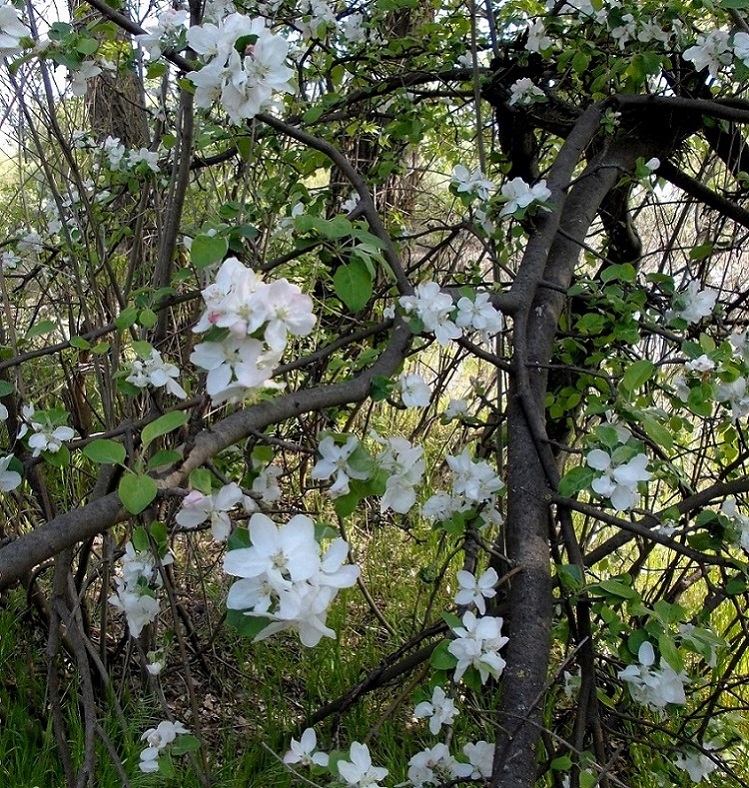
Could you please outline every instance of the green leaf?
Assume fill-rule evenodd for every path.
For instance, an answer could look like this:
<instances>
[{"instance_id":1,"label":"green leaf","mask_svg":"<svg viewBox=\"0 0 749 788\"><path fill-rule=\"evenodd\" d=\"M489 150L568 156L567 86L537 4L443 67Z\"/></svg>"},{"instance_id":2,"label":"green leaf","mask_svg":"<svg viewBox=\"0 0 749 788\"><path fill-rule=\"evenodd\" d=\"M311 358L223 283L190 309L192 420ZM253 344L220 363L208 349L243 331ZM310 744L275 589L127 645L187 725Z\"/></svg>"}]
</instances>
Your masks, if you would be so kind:
<instances>
[{"instance_id":1,"label":"green leaf","mask_svg":"<svg viewBox=\"0 0 749 788\"><path fill-rule=\"evenodd\" d=\"M116 319L115 322L116 327L121 331L131 326L136 322L138 315L138 311L134 306L129 306L120 313Z\"/></svg>"},{"instance_id":2,"label":"green leaf","mask_svg":"<svg viewBox=\"0 0 749 788\"><path fill-rule=\"evenodd\" d=\"M150 551L150 541L146 529L142 527L137 527L133 533L131 539L134 549L138 552L143 552Z\"/></svg>"},{"instance_id":3,"label":"green leaf","mask_svg":"<svg viewBox=\"0 0 749 788\"><path fill-rule=\"evenodd\" d=\"M721 0L721 7L728 9L739 9L737 10L749 9L749 0Z\"/></svg>"},{"instance_id":4,"label":"green leaf","mask_svg":"<svg viewBox=\"0 0 749 788\"><path fill-rule=\"evenodd\" d=\"M195 751L200 749L201 743L199 739L191 735L181 735L172 743L170 751L172 755L176 756Z\"/></svg>"},{"instance_id":5,"label":"green leaf","mask_svg":"<svg viewBox=\"0 0 749 788\"><path fill-rule=\"evenodd\" d=\"M189 414L181 411L173 411L160 417L146 426L141 433L141 438L144 450L157 438L167 434L177 429L185 424L189 421Z\"/></svg>"},{"instance_id":6,"label":"green leaf","mask_svg":"<svg viewBox=\"0 0 749 788\"><path fill-rule=\"evenodd\" d=\"M69 344L73 347L80 350L87 350L91 348L90 342L85 339L81 337L70 337Z\"/></svg>"},{"instance_id":7,"label":"green leaf","mask_svg":"<svg viewBox=\"0 0 749 788\"><path fill-rule=\"evenodd\" d=\"M597 474L594 470L586 466L578 466L570 470L560 481L558 487L559 494L565 497L571 497L576 493L589 488L591 483Z\"/></svg>"},{"instance_id":8,"label":"green leaf","mask_svg":"<svg viewBox=\"0 0 749 788\"><path fill-rule=\"evenodd\" d=\"M43 320L30 328L25 335L27 339L28 339L46 334L55 329L55 323L51 320Z\"/></svg>"},{"instance_id":9,"label":"green leaf","mask_svg":"<svg viewBox=\"0 0 749 788\"><path fill-rule=\"evenodd\" d=\"M139 475L128 471L122 478L118 487L118 494L123 505L127 511L134 515L138 514L147 508L156 497L158 490L156 482L150 477L146 475Z\"/></svg>"},{"instance_id":10,"label":"green leaf","mask_svg":"<svg viewBox=\"0 0 749 788\"><path fill-rule=\"evenodd\" d=\"M149 64L146 75L147 79L155 79L159 78L165 74L167 70L166 64L162 62L155 62Z\"/></svg>"},{"instance_id":11,"label":"green leaf","mask_svg":"<svg viewBox=\"0 0 749 788\"><path fill-rule=\"evenodd\" d=\"M173 450L160 450L150 458L147 464L147 469L152 470L174 464L182 459L182 455L180 452Z\"/></svg>"},{"instance_id":12,"label":"green leaf","mask_svg":"<svg viewBox=\"0 0 749 788\"><path fill-rule=\"evenodd\" d=\"M76 50L83 55L92 55L99 49L99 42L93 38L81 38L76 45Z\"/></svg>"},{"instance_id":13,"label":"green leaf","mask_svg":"<svg viewBox=\"0 0 749 788\"><path fill-rule=\"evenodd\" d=\"M335 498L333 502L333 508L339 518L343 519L351 515L356 509L361 499L359 493L352 489L349 493Z\"/></svg>"},{"instance_id":14,"label":"green leaf","mask_svg":"<svg viewBox=\"0 0 749 788\"><path fill-rule=\"evenodd\" d=\"M228 238L221 236L215 236L199 235L193 239L190 251L190 257L193 264L200 268L208 266L223 260L228 251Z\"/></svg>"},{"instance_id":15,"label":"green leaf","mask_svg":"<svg viewBox=\"0 0 749 788\"><path fill-rule=\"evenodd\" d=\"M253 638L270 624L271 620L267 618L259 616L249 616L238 610L227 610L227 624L238 632L241 636Z\"/></svg>"},{"instance_id":16,"label":"green leaf","mask_svg":"<svg viewBox=\"0 0 749 788\"><path fill-rule=\"evenodd\" d=\"M108 439L97 439L83 447L82 452L88 459L98 464L111 464L115 465L124 463L126 456L126 450L123 445L115 441Z\"/></svg>"},{"instance_id":17,"label":"green leaf","mask_svg":"<svg viewBox=\"0 0 749 788\"><path fill-rule=\"evenodd\" d=\"M154 521L150 527L150 533L158 549L159 555L163 557L166 553L168 546L168 531L166 525L158 521Z\"/></svg>"},{"instance_id":18,"label":"green leaf","mask_svg":"<svg viewBox=\"0 0 749 788\"><path fill-rule=\"evenodd\" d=\"M275 457L275 451L272 446L265 444L258 444L253 449L251 455L252 462L254 467L269 465Z\"/></svg>"},{"instance_id":19,"label":"green leaf","mask_svg":"<svg viewBox=\"0 0 749 788\"><path fill-rule=\"evenodd\" d=\"M429 661L431 666L438 670L451 670L455 668L458 662L457 658L448 651L450 640L444 640L437 645L432 653Z\"/></svg>"},{"instance_id":20,"label":"green leaf","mask_svg":"<svg viewBox=\"0 0 749 788\"><path fill-rule=\"evenodd\" d=\"M647 435L658 445L668 450L672 448L674 443L674 439L670 430L648 414L640 412L639 417L641 423Z\"/></svg>"},{"instance_id":21,"label":"green leaf","mask_svg":"<svg viewBox=\"0 0 749 788\"><path fill-rule=\"evenodd\" d=\"M682 657L671 638L668 634L664 634L658 637L658 644L661 655L670 666L677 672L683 670L684 666Z\"/></svg>"},{"instance_id":22,"label":"green leaf","mask_svg":"<svg viewBox=\"0 0 749 788\"><path fill-rule=\"evenodd\" d=\"M212 475L208 469L204 468L196 468L189 475L189 483L191 487L205 495L210 495L212 492Z\"/></svg>"},{"instance_id":23,"label":"green leaf","mask_svg":"<svg viewBox=\"0 0 749 788\"><path fill-rule=\"evenodd\" d=\"M54 467L61 468L68 467L70 464L70 452L67 446L63 444L57 452L42 451L42 455L47 462Z\"/></svg>"},{"instance_id":24,"label":"green leaf","mask_svg":"<svg viewBox=\"0 0 749 788\"><path fill-rule=\"evenodd\" d=\"M634 363L628 368L624 374L622 381L622 386L630 392L634 392L652 378L654 369L654 363L647 359L642 359Z\"/></svg>"},{"instance_id":25,"label":"green leaf","mask_svg":"<svg viewBox=\"0 0 749 788\"><path fill-rule=\"evenodd\" d=\"M336 294L349 310L356 312L363 308L368 302L372 295L373 290L372 283L372 277L363 261L358 260L344 265L337 269L333 277L333 283Z\"/></svg>"},{"instance_id":26,"label":"green leaf","mask_svg":"<svg viewBox=\"0 0 749 788\"><path fill-rule=\"evenodd\" d=\"M156 323L158 319L157 314L152 310L147 308L141 310L138 319L139 324L146 328L152 328Z\"/></svg>"},{"instance_id":27,"label":"green leaf","mask_svg":"<svg viewBox=\"0 0 749 788\"><path fill-rule=\"evenodd\" d=\"M605 283L610 281L619 280L629 282L634 282L636 278L636 271L634 267L631 263L624 263L609 266L602 270L600 274L601 281Z\"/></svg>"},{"instance_id":28,"label":"green leaf","mask_svg":"<svg viewBox=\"0 0 749 788\"><path fill-rule=\"evenodd\" d=\"M15 390L14 386L10 383L8 381L0 380L0 397L4 397L8 396L14 392Z\"/></svg>"},{"instance_id":29,"label":"green leaf","mask_svg":"<svg viewBox=\"0 0 749 788\"><path fill-rule=\"evenodd\" d=\"M707 258L712 252L715 245L711 242L706 242L692 248L689 253L689 257L691 260L698 261Z\"/></svg>"},{"instance_id":30,"label":"green leaf","mask_svg":"<svg viewBox=\"0 0 749 788\"><path fill-rule=\"evenodd\" d=\"M629 586L617 580L610 579L604 580L590 587L589 589L591 593L596 593L599 589L609 595L625 599L632 599L639 598L639 593Z\"/></svg>"},{"instance_id":31,"label":"green leaf","mask_svg":"<svg viewBox=\"0 0 749 788\"><path fill-rule=\"evenodd\" d=\"M227 541L227 550L231 551L231 550L247 548L251 546L251 542L248 528L243 527L238 527L232 532Z\"/></svg>"}]
</instances>

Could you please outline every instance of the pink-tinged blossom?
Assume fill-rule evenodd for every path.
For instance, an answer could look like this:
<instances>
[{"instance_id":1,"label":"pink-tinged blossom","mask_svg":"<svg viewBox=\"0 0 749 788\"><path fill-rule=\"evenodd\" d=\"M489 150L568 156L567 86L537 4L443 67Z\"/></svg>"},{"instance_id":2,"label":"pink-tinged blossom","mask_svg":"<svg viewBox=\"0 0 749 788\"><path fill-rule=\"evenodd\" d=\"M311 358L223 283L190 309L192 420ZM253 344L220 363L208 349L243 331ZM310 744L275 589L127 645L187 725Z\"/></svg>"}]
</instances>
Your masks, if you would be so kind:
<instances>
[{"instance_id":1,"label":"pink-tinged blossom","mask_svg":"<svg viewBox=\"0 0 749 788\"><path fill-rule=\"evenodd\" d=\"M425 718L429 718L429 731L436 736L443 725L450 726L459 712L455 705L454 700L448 697L442 687L438 686L433 689L431 701L424 701L416 705L414 709L414 716L420 719Z\"/></svg>"},{"instance_id":2,"label":"pink-tinged blossom","mask_svg":"<svg viewBox=\"0 0 749 788\"><path fill-rule=\"evenodd\" d=\"M228 513L240 503L244 503L248 500L236 483L230 483L211 495L206 495L196 490L191 491L182 501L182 506L175 518L176 523L185 529L193 529L210 518L211 529L213 537L216 542L222 542L227 539L231 531L231 519Z\"/></svg>"},{"instance_id":3,"label":"pink-tinged blossom","mask_svg":"<svg viewBox=\"0 0 749 788\"><path fill-rule=\"evenodd\" d=\"M381 788L380 783L389 773L387 768L373 766L370 754L366 745L356 742L352 742L349 753L349 760L340 760L337 765L339 775L344 780L346 785L358 788Z\"/></svg>"}]
</instances>

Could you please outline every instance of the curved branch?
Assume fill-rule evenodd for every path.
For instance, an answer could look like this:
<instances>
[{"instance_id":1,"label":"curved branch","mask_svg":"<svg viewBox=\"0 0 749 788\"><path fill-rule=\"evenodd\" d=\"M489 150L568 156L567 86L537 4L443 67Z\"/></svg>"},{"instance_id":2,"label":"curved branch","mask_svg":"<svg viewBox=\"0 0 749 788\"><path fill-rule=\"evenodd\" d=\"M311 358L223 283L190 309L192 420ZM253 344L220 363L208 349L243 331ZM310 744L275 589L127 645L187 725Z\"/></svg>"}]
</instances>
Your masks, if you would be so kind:
<instances>
[{"instance_id":1,"label":"curved branch","mask_svg":"<svg viewBox=\"0 0 749 788\"><path fill-rule=\"evenodd\" d=\"M406 326L399 322L395 328L389 345L374 364L355 379L341 383L292 393L235 412L197 436L193 449L180 467L158 482L160 488L176 487L181 485L192 470L199 467L222 450L245 438L254 431L263 430L270 425L313 411L328 407L362 401L369 395L372 379L379 375L391 376L403 360L412 335ZM105 496L55 518L31 532L22 536L0 549L0 590L8 588L36 566L66 548L106 530L130 516L122 507L117 493L113 492Z\"/></svg>"}]
</instances>

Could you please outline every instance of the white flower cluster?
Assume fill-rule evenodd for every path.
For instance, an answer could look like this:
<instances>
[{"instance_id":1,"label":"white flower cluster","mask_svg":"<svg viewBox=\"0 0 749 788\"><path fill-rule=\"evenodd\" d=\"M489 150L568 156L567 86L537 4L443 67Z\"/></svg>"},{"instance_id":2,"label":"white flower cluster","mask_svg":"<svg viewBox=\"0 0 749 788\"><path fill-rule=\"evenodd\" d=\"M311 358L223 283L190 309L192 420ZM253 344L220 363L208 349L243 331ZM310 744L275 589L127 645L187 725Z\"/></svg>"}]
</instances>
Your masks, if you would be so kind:
<instances>
[{"instance_id":1,"label":"white flower cluster","mask_svg":"<svg viewBox=\"0 0 749 788\"><path fill-rule=\"evenodd\" d=\"M508 104L510 106L518 105L523 106L527 106L536 103L546 101L546 96L543 90L534 84L531 78L526 77L516 80L510 87L510 98Z\"/></svg>"},{"instance_id":2,"label":"white flower cluster","mask_svg":"<svg viewBox=\"0 0 749 788\"><path fill-rule=\"evenodd\" d=\"M256 508L253 500L244 494L239 486L235 482L222 486L217 492L208 496L197 490L193 490L183 499L181 507L175 518L177 525L187 529L194 529L207 520L210 520L212 536L216 542L225 542L231 531L231 519L228 513L238 505L243 504L245 511L252 511Z\"/></svg>"},{"instance_id":3,"label":"white flower cluster","mask_svg":"<svg viewBox=\"0 0 749 788\"><path fill-rule=\"evenodd\" d=\"M500 212L500 217L511 215L521 219L530 207L537 207L546 211L551 210L545 203L550 199L551 193L546 184L546 180L542 179L532 186L519 177L517 177L502 185L501 196L505 204ZM538 206L533 205L538 202Z\"/></svg>"},{"instance_id":4,"label":"white flower cluster","mask_svg":"<svg viewBox=\"0 0 749 788\"><path fill-rule=\"evenodd\" d=\"M151 60L157 60L166 48L177 48L181 42L183 34L189 21L188 11L172 9L168 9L157 16L155 25L146 25L147 33L135 36L135 40L148 54Z\"/></svg>"},{"instance_id":5,"label":"white flower cluster","mask_svg":"<svg viewBox=\"0 0 749 788\"><path fill-rule=\"evenodd\" d=\"M419 319L427 332L434 333L437 342L444 347L449 346L452 340L460 339L464 331L477 331L483 339L487 340L501 330L503 323L502 314L491 303L490 293L483 292L477 293L475 298L461 297L456 305L447 293L443 293L436 282L428 281L415 286L413 295L399 297L399 304L406 315L413 315Z\"/></svg>"},{"instance_id":6,"label":"white flower cluster","mask_svg":"<svg viewBox=\"0 0 749 788\"><path fill-rule=\"evenodd\" d=\"M18 438L23 438L30 430L32 434L28 439L28 445L32 452L32 457L39 457L42 452L55 453L59 452L64 442L73 439L77 435L72 428L62 425L58 425L59 416L54 412L41 411L37 412L32 404L22 407L23 422L19 429Z\"/></svg>"},{"instance_id":7,"label":"white flower cluster","mask_svg":"<svg viewBox=\"0 0 749 788\"><path fill-rule=\"evenodd\" d=\"M495 471L486 461L480 460L474 461L467 447L458 455L448 455L446 461L452 473L452 493L441 492L433 494L422 506L422 515L425 519L440 522L448 520L456 513L465 512L472 508L482 507L481 514L485 522L502 523L502 517L496 507L496 497L504 488L504 484Z\"/></svg>"},{"instance_id":8,"label":"white flower cluster","mask_svg":"<svg viewBox=\"0 0 749 788\"><path fill-rule=\"evenodd\" d=\"M163 721L155 728L151 728L143 733L141 740L146 741L149 746L141 752L139 767L143 773L154 773L159 771L158 758L163 750L170 744L175 741L178 735L188 734L189 730L179 721Z\"/></svg>"},{"instance_id":9,"label":"white flower cluster","mask_svg":"<svg viewBox=\"0 0 749 788\"><path fill-rule=\"evenodd\" d=\"M485 683L490 675L497 679L501 674L506 664L499 651L510 639L501 633L503 622L502 617L483 616L478 618L472 611L466 611L462 618L463 627L453 627L454 638L448 646L448 650L457 660L454 679L458 683L470 666L479 671L481 682Z\"/></svg>"},{"instance_id":10,"label":"white flower cluster","mask_svg":"<svg viewBox=\"0 0 749 788\"><path fill-rule=\"evenodd\" d=\"M270 107L273 92L293 92L290 82L294 72L284 64L288 53L288 41L266 29L264 19L252 19L236 12L221 20L218 25L208 23L190 28L186 34L190 47L208 62L198 71L188 73L187 78L196 86L195 107L209 109L217 99L232 122L238 125ZM239 41L244 47L241 53L236 49Z\"/></svg>"},{"instance_id":11,"label":"white flower cluster","mask_svg":"<svg viewBox=\"0 0 749 788\"><path fill-rule=\"evenodd\" d=\"M404 438L397 436L387 439L374 435L375 440L385 447L376 458L372 458L363 448L355 436L348 436L344 444L337 442L333 436L326 436L320 442L318 449L321 457L311 471L310 478L322 481L334 477L329 493L334 498L350 493L350 479L363 480L371 479L380 469L387 472L386 488L381 500L381 512L392 510L401 514L407 513L416 502L416 488L421 481L425 470L422 447L413 445ZM352 465L352 458L359 448L359 461Z\"/></svg>"},{"instance_id":12,"label":"white flower cluster","mask_svg":"<svg viewBox=\"0 0 749 788\"><path fill-rule=\"evenodd\" d=\"M725 66L730 64L734 56L749 66L749 35L745 32L737 32L733 37L733 42L731 42L731 33L720 29L715 29L710 32L698 35L696 43L685 51L683 55L684 59L693 63L696 70L701 71L707 68L709 76L716 78L720 69Z\"/></svg>"},{"instance_id":13,"label":"white flower cluster","mask_svg":"<svg viewBox=\"0 0 749 788\"><path fill-rule=\"evenodd\" d=\"M336 633L325 624L328 609L340 589L354 585L360 573L359 567L344 563L348 556L348 545L342 538L335 539L324 554L315 538L315 527L312 519L298 514L280 528L265 514L255 513L248 522L251 547L232 550L225 557L224 568L227 573L242 578L232 585L226 602L229 609L244 611L246 615L268 618L270 623L258 633L255 640L261 640L279 631L298 630L302 644L309 647L317 645L323 636L334 638Z\"/></svg>"},{"instance_id":14,"label":"white flower cluster","mask_svg":"<svg viewBox=\"0 0 749 788\"><path fill-rule=\"evenodd\" d=\"M641 481L647 481L652 477L652 473L647 470L648 460L646 454L639 454L623 462L618 459L617 455L618 449L611 454L601 449L594 449L586 455L586 464L591 468L602 472L602 475L594 479L591 484L592 489L601 496L609 498L613 507L619 512L629 510L638 504L640 496L638 490L638 486Z\"/></svg>"},{"instance_id":15,"label":"white flower cluster","mask_svg":"<svg viewBox=\"0 0 749 788\"><path fill-rule=\"evenodd\" d=\"M377 462L380 468L387 472L386 490L381 499L380 505L381 513L391 509L395 512L405 514L413 507L416 501L416 488L420 483L425 472L424 451L421 446L413 446L406 438L395 436L388 439L381 440L386 449L377 457Z\"/></svg>"},{"instance_id":16,"label":"white flower cluster","mask_svg":"<svg viewBox=\"0 0 749 788\"><path fill-rule=\"evenodd\" d=\"M214 403L243 398L247 392L267 385L287 343L287 335L303 336L310 333L316 323L311 299L296 286L283 279L276 280L268 284L233 256L223 262L216 276L215 282L201 292L207 309L193 330L198 333L207 331L215 327L229 329L229 335L221 341L207 341L197 345L189 358L195 365L207 371L207 391Z\"/></svg>"},{"instance_id":17,"label":"white flower cluster","mask_svg":"<svg viewBox=\"0 0 749 788\"><path fill-rule=\"evenodd\" d=\"M133 149L127 150L118 137L107 136L101 145L102 150L105 155L110 171L130 171L143 161L152 173L160 173L158 151L151 151L143 147L137 150Z\"/></svg>"},{"instance_id":18,"label":"white flower cluster","mask_svg":"<svg viewBox=\"0 0 749 788\"><path fill-rule=\"evenodd\" d=\"M663 708L669 703L682 705L687 702L683 686L689 681L687 674L682 671L678 673L661 657L659 668L654 668L655 658L655 653L651 643L644 641L638 651L638 657L639 665L632 663L618 673L618 677L626 682L629 686L630 693L634 701L654 709Z\"/></svg>"},{"instance_id":19,"label":"white flower cluster","mask_svg":"<svg viewBox=\"0 0 749 788\"><path fill-rule=\"evenodd\" d=\"M166 387L167 392L180 399L186 398L187 393L177 381L180 372L177 366L164 360L158 350L153 348L149 359L133 361L131 374L124 379L138 388L145 388L149 386L156 388Z\"/></svg>"},{"instance_id":20,"label":"white flower cluster","mask_svg":"<svg viewBox=\"0 0 749 788\"><path fill-rule=\"evenodd\" d=\"M7 1L0 3L0 57L12 56L22 52L21 39L32 36L29 29L21 20L18 9L11 3Z\"/></svg>"},{"instance_id":21,"label":"white flower cluster","mask_svg":"<svg viewBox=\"0 0 749 788\"><path fill-rule=\"evenodd\" d=\"M453 168L451 179L451 183L455 186L458 193L465 193L483 201L487 200L495 187L494 183L485 177L480 168L476 168L470 171L463 164L458 164Z\"/></svg>"},{"instance_id":22,"label":"white flower cluster","mask_svg":"<svg viewBox=\"0 0 749 788\"><path fill-rule=\"evenodd\" d=\"M115 593L110 596L108 600L113 606L125 613L129 630L133 637L138 637L145 626L156 619L159 609L159 602L153 591L162 587L162 581L156 566L156 561L153 553L136 551L131 541L127 542L120 566L120 576L115 578ZM170 553L162 558L162 564L167 565L174 561Z\"/></svg>"},{"instance_id":23,"label":"white flower cluster","mask_svg":"<svg viewBox=\"0 0 749 788\"><path fill-rule=\"evenodd\" d=\"M409 373L401 376L398 380L398 387L400 392L403 405L407 407L423 408L428 406L431 400L432 391L422 376L416 373Z\"/></svg>"}]
</instances>

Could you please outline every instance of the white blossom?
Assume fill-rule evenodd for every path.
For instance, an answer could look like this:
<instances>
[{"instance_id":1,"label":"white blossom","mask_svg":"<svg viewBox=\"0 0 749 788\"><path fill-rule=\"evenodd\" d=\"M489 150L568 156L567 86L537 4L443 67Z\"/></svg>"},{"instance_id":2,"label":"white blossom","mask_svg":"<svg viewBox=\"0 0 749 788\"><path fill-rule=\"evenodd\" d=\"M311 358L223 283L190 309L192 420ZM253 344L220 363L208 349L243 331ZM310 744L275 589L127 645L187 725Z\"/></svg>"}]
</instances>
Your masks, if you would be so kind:
<instances>
[{"instance_id":1,"label":"white blossom","mask_svg":"<svg viewBox=\"0 0 749 788\"><path fill-rule=\"evenodd\" d=\"M486 178L478 167L470 171L463 165L459 164L454 167L451 178L451 183L456 186L457 193L465 193L486 201L494 187L494 183Z\"/></svg>"},{"instance_id":2,"label":"white blossom","mask_svg":"<svg viewBox=\"0 0 749 788\"><path fill-rule=\"evenodd\" d=\"M689 324L696 323L702 319L711 315L717 299L717 292L710 290L701 290L699 284L696 280L691 280L685 289L675 296L673 309L667 313L667 319L681 318Z\"/></svg>"},{"instance_id":3,"label":"white blossom","mask_svg":"<svg viewBox=\"0 0 749 788\"><path fill-rule=\"evenodd\" d=\"M477 578L472 573L465 570L458 570L456 577L460 588L454 597L455 604L462 606L474 605L483 616L486 612L486 606L485 599L496 597L495 585L498 581L497 571L490 567Z\"/></svg>"},{"instance_id":4,"label":"white blossom","mask_svg":"<svg viewBox=\"0 0 749 788\"><path fill-rule=\"evenodd\" d=\"M22 478L18 472L8 469L10 462L14 459L13 454L0 458L0 489L4 492L9 492L17 487L21 484Z\"/></svg>"},{"instance_id":5,"label":"white blossom","mask_svg":"<svg viewBox=\"0 0 749 788\"><path fill-rule=\"evenodd\" d=\"M653 647L648 641L644 641L638 651L638 659L639 665L633 663L618 673L618 677L628 683L631 696L634 701L653 708L663 708L670 703L681 705L686 703L684 686L688 681L688 676L683 672L677 673L662 657L660 661L660 668L654 668L655 656Z\"/></svg>"},{"instance_id":6,"label":"white blossom","mask_svg":"<svg viewBox=\"0 0 749 788\"><path fill-rule=\"evenodd\" d=\"M416 705L414 709L414 716L418 718L429 718L429 730L433 735L437 735L443 724L447 726L452 725L454 718L460 713L455 706L454 700L448 697L442 687L436 686L433 691L431 701L424 701Z\"/></svg>"},{"instance_id":7,"label":"white blossom","mask_svg":"<svg viewBox=\"0 0 749 788\"><path fill-rule=\"evenodd\" d=\"M431 390L421 375L413 373L402 375L398 380L398 387L400 391L403 404L407 407L421 408L429 406L431 398Z\"/></svg>"},{"instance_id":8,"label":"white blossom","mask_svg":"<svg viewBox=\"0 0 749 788\"><path fill-rule=\"evenodd\" d=\"M696 44L685 50L683 54L684 59L693 63L697 71L703 71L706 67L711 77L716 78L719 70L722 66L729 64L731 59L730 34L726 31L716 29L706 34L699 34Z\"/></svg>"},{"instance_id":9,"label":"white blossom","mask_svg":"<svg viewBox=\"0 0 749 788\"><path fill-rule=\"evenodd\" d=\"M224 560L224 571L241 579L232 585L227 600L227 608L244 611L246 615L266 617L271 622L256 635L255 640L261 640L277 632L291 629L298 632L302 643L309 647L315 646L323 636L335 638L335 632L325 624L327 610L340 589L352 586L360 575L358 567L345 563L348 557L348 546L343 539L335 539L324 554L315 538L315 524L305 515L297 515L284 525L278 526L264 514L256 513L249 520L250 547L230 550Z\"/></svg>"},{"instance_id":10,"label":"white blossom","mask_svg":"<svg viewBox=\"0 0 749 788\"><path fill-rule=\"evenodd\" d=\"M513 106L517 104L523 106L546 100L545 92L533 83L532 79L527 77L516 80L510 87L510 93L509 106Z\"/></svg>"},{"instance_id":11,"label":"white blossom","mask_svg":"<svg viewBox=\"0 0 749 788\"><path fill-rule=\"evenodd\" d=\"M144 388L150 385L155 388L165 387L168 393L181 399L186 397L187 393L177 381L179 370L177 366L168 362L164 361L159 351L152 349L150 359L133 361L131 374L125 380L140 388Z\"/></svg>"},{"instance_id":12,"label":"white blossom","mask_svg":"<svg viewBox=\"0 0 749 788\"><path fill-rule=\"evenodd\" d=\"M546 28L542 20L538 19L531 23L528 29L528 37L525 45L525 49L532 52L539 53L548 49L552 46L552 39L546 35Z\"/></svg>"},{"instance_id":13,"label":"white blossom","mask_svg":"<svg viewBox=\"0 0 749 788\"><path fill-rule=\"evenodd\" d=\"M349 753L350 760L340 760L337 765L338 771L347 786L354 786L358 788L382 788L378 782L385 778L389 773L387 768L373 766L367 745L356 742L352 742Z\"/></svg>"},{"instance_id":14,"label":"white blossom","mask_svg":"<svg viewBox=\"0 0 749 788\"><path fill-rule=\"evenodd\" d=\"M292 738L289 751L283 756L283 763L290 765L297 765L305 767L309 767L315 765L326 767L329 762L329 756L325 753L316 750L317 744L317 739L316 734L313 728L307 728L303 733L299 741Z\"/></svg>"},{"instance_id":15,"label":"white blossom","mask_svg":"<svg viewBox=\"0 0 749 788\"><path fill-rule=\"evenodd\" d=\"M21 39L31 36L29 28L21 21L19 11L9 2L3 2L0 6L0 57L12 56L22 52Z\"/></svg>"},{"instance_id":16,"label":"white blossom","mask_svg":"<svg viewBox=\"0 0 749 788\"><path fill-rule=\"evenodd\" d=\"M454 340L461 336L461 332L452 319L452 314L455 308L452 298L447 293L442 293L439 286L436 282L430 281L416 285L413 296L403 296L399 299L399 303L406 314L413 314L419 318L423 324L426 331L433 332L439 344L446 347Z\"/></svg>"},{"instance_id":17,"label":"white blossom","mask_svg":"<svg viewBox=\"0 0 749 788\"><path fill-rule=\"evenodd\" d=\"M349 459L353 453L360 445L358 439L354 436L349 436L343 445L338 444L332 436L325 436L318 445L318 451L321 457L311 471L310 478L318 480L325 480L335 476L334 481L329 490L330 495L334 498L349 493L349 479L357 479L362 480L368 478L370 474L368 470L358 469L350 466Z\"/></svg>"},{"instance_id":18,"label":"white blossom","mask_svg":"<svg viewBox=\"0 0 749 788\"><path fill-rule=\"evenodd\" d=\"M707 753L689 749L683 753L679 753L674 761L674 766L687 772L693 782L698 783L704 780L717 769L719 764L711 757ZM718 746L719 742L709 742L704 745L704 750L715 750Z\"/></svg>"},{"instance_id":19,"label":"white blossom","mask_svg":"<svg viewBox=\"0 0 749 788\"><path fill-rule=\"evenodd\" d=\"M646 470L648 459L646 455L640 453L626 462L615 464L611 456L601 449L594 449L586 457L586 464L595 470L602 471L602 475L593 480L591 484L592 489L601 496L610 498L612 506L618 511L626 511L636 506L639 501L638 483L642 481L647 481L652 477L652 473Z\"/></svg>"},{"instance_id":20,"label":"white blossom","mask_svg":"<svg viewBox=\"0 0 749 788\"><path fill-rule=\"evenodd\" d=\"M500 218L509 215L513 215L520 210L525 209L536 203L543 203L540 207L544 210L551 210L543 204L551 197L551 191L547 188L545 178L531 186L520 177L516 177L502 186L501 195L505 199L505 203L500 213Z\"/></svg>"},{"instance_id":21,"label":"white blossom","mask_svg":"<svg viewBox=\"0 0 749 788\"><path fill-rule=\"evenodd\" d=\"M454 680L458 683L467 669L472 666L478 670L483 684L491 676L498 678L504 670L505 661L498 652L510 640L501 634L503 618L484 616L478 619L472 611L466 611L462 620L464 626L452 628L456 638L449 643L448 650L458 661L455 671Z\"/></svg>"}]
</instances>

